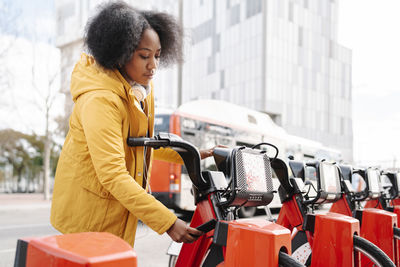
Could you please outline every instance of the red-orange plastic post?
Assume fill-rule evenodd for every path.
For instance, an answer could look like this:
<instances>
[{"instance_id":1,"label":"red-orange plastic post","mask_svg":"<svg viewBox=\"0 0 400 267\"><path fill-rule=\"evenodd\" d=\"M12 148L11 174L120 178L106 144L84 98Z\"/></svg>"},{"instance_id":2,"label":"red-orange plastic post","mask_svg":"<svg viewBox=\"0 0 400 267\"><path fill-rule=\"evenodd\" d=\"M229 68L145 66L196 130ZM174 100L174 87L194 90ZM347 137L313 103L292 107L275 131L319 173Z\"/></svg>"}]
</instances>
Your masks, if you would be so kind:
<instances>
[{"instance_id":1,"label":"red-orange plastic post","mask_svg":"<svg viewBox=\"0 0 400 267\"><path fill-rule=\"evenodd\" d=\"M397 216L397 226L395 227L400 227L400 206L394 206L394 210L393 211Z\"/></svg>"},{"instance_id":2,"label":"red-orange plastic post","mask_svg":"<svg viewBox=\"0 0 400 267\"><path fill-rule=\"evenodd\" d=\"M340 214L330 212L326 214L316 214L315 225L314 240L312 248L312 259L311 266L323 266L327 267L346 266L354 266L353 239L353 235L359 232L359 222L354 218Z\"/></svg>"},{"instance_id":3,"label":"red-orange plastic post","mask_svg":"<svg viewBox=\"0 0 400 267\"><path fill-rule=\"evenodd\" d=\"M40 267L44 266L51 267L78 267L82 266L89 267L109 267L113 266L124 267L137 267L137 259L136 254L130 245L120 238L108 233L86 232L88 233L79 233L60 235L31 239L28 246L26 264L27 267Z\"/></svg>"},{"instance_id":4,"label":"red-orange plastic post","mask_svg":"<svg viewBox=\"0 0 400 267\"><path fill-rule=\"evenodd\" d=\"M229 222L228 231L228 237L227 241L225 262L224 266L251 266L255 267L262 266L278 266L279 251L282 249L291 255L291 248L290 231L282 226L265 220L257 219L244 219L235 221Z\"/></svg>"},{"instance_id":5,"label":"red-orange plastic post","mask_svg":"<svg viewBox=\"0 0 400 267\"><path fill-rule=\"evenodd\" d=\"M395 239L395 245L397 250L396 259L398 266L400 266L400 243L398 239ZM396 227L400 227L400 206L394 206L394 211L393 211L397 216L397 223Z\"/></svg>"},{"instance_id":6,"label":"red-orange plastic post","mask_svg":"<svg viewBox=\"0 0 400 267\"><path fill-rule=\"evenodd\" d=\"M376 245L381 249L395 262L395 248L394 243L393 228L397 222L397 215L394 213L379 209L367 208L363 210L361 229L361 237L365 238ZM362 258L363 266L366 259Z\"/></svg>"}]
</instances>

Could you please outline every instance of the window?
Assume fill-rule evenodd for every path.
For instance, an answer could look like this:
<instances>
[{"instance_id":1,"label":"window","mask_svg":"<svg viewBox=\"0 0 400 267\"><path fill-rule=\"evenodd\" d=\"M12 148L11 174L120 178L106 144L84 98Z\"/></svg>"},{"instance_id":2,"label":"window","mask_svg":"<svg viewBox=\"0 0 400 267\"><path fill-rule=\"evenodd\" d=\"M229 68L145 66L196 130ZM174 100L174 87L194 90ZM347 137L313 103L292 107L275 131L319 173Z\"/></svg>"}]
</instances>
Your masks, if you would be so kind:
<instances>
[{"instance_id":1,"label":"window","mask_svg":"<svg viewBox=\"0 0 400 267\"><path fill-rule=\"evenodd\" d=\"M220 89L223 89L225 86L225 74L224 70L221 70L220 73Z\"/></svg>"},{"instance_id":2,"label":"window","mask_svg":"<svg viewBox=\"0 0 400 267\"><path fill-rule=\"evenodd\" d=\"M193 29L193 44L199 43L200 42L211 36L212 36L213 33L215 28L215 19L211 19L201 24L200 25Z\"/></svg>"},{"instance_id":3,"label":"window","mask_svg":"<svg viewBox=\"0 0 400 267\"><path fill-rule=\"evenodd\" d=\"M329 57L331 58L335 58L335 44L331 39L329 42Z\"/></svg>"},{"instance_id":4,"label":"window","mask_svg":"<svg viewBox=\"0 0 400 267\"><path fill-rule=\"evenodd\" d=\"M262 10L262 4L261 0L247 0L246 3L246 18L249 18L261 12Z\"/></svg>"},{"instance_id":5,"label":"window","mask_svg":"<svg viewBox=\"0 0 400 267\"><path fill-rule=\"evenodd\" d=\"M236 4L238 5L233 6L230 11L230 21L229 25L232 26L240 22L240 4Z\"/></svg>"},{"instance_id":6,"label":"window","mask_svg":"<svg viewBox=\"0 0 400 267\"><path fill-rule=\"evenodd\" d=\"M288 20L291 22L293 22L294 5L293 2L289 2L288 15Z\"/></svg>"},{"instance_id":7,"label":"window","mask_svg":"<svg viewBox=\"0 0 400 267\"><path fill-rule=\"evenodd\" d=\"M298 31L298 46L302 47L303 45L303 27L299 26Z\"/></svg>"},{"instance_id":8,"label":"window","mask_svg":"<svg viewBox=\"0 0 400 267\"><path fill-rule=\"evenodd\" d=\"M216 35L214 35L212 39L212 44L213 46L212 53L215 54L220 51L220 34Z\"/></svg>"},{"instance_id":9,"label":"window","mask_svg":"<svg viewBox=\"0 0 400 267\"><path fill-rule=\"evenodd\" d=\"M215 56L211 55L213 56L208 57L207 63L208 63L207 73L210 74L214 73L216 68Z\"/></svg>"}]
</instances>

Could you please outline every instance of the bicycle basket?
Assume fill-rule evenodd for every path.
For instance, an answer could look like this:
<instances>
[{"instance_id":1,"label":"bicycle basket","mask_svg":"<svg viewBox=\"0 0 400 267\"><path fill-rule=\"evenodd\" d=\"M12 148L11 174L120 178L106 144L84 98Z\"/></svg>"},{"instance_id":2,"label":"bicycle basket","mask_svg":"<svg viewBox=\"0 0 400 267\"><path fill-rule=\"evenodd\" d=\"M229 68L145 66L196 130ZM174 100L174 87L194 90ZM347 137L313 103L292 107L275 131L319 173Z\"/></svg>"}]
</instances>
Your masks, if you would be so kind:
<instances>
[{"instance_id":1,"label":"bicycle basket","mask_svg":"<svg viewBox=\"0 0 400 267\"><path fill-rule=\"evenodd\" d=\"M228 206L243 206L247 207L254 206L261 206L269 204L273 198L273 190L271 166L270 160L264 151L255 149L243 148L233 148L231 155L231 176L232 190L227 202Z\"/></svg>"}]
</instances>

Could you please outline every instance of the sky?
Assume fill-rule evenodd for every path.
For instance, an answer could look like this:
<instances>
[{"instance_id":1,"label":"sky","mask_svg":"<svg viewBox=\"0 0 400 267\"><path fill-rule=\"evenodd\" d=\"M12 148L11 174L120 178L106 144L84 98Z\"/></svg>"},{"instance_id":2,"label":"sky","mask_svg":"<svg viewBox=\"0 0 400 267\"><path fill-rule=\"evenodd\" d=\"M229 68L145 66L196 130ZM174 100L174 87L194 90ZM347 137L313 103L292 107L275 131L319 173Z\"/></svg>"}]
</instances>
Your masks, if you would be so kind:
<instances>
[{"instance_id":1,"label":"sky","mask_svg":"<svg viewBox=\"0 0 400 267\"><path fill-rule=\"evenodd\" d=\"M339 43L352 50L352 83L354 150L354 159L357 164L364 165L381 165L387 167L400 166L400 109L397 104L400 100L400 77L399 73L400 55L400 37L398 28L400 24L400 0L337 0L339 5L338 32ZM25 69L19 67L21 78L16 79L19 88L25 89L13 94L14 102L12 112L5 113L0 106L0 123L5 127L5 116L10 125L24 131L38 127L43 129L43 120L39 120L37 123L30 120L17 126L17 121L22 120L31 109L32 100L29 96L29 86L24 73L29 72L29 65L33 64L28 58L32 51L24 38L33 39L42 44L36 46L37 56L47 60L45 56L59 60L59 52L53 47L55 39L54 0L0 0L0 4L12 4L13 10L20 18L16 26L19 37L18 42L18 50L13 57L20 57L24 58ZM13 66L17 68L20 63L14 61ZM57 103L55 107L62 107L62 103ZM41 70L46 71L43 65Z\"/></svg>"},{"instance_id":2,"label":"sky","mask_svg":"<svg viewBox=\"0 0 400 267\"><path fill-rule=\"evenodd\" d=\"M400 167L400 77L399 73L400 57L400 37L399 33L400 19L400 1L396 0L340 0L339 5L339 43L352 50L353 115L354 149L354 158L356 162L363 164L379 164L389 167L395 166Z\"/></svg>"},{"instance_id":3,"label":"sky","mask_svg":"<svg viewBox=\"0 0 400 267\"><path fill-rule=\"evenodd\" d=\"M0 37L0 55L3 49L7 51L0 58L0 71L7 71L7 81L12 89L3 91L0 87L0 128L11 128L22 132L43 135L45 131L45 96L55 97L51 111L51 131L57 127L53 119L63 113L63 95L57 93L60 78L59 73L60 52L54 45L55 37L54 1L48 0L27 1L19 0L0 0L0 12L6 13L0 17L0 30L4 33ZM54 77L54 81L50 84L49 83Z\"/></svg>"}]
</instances>

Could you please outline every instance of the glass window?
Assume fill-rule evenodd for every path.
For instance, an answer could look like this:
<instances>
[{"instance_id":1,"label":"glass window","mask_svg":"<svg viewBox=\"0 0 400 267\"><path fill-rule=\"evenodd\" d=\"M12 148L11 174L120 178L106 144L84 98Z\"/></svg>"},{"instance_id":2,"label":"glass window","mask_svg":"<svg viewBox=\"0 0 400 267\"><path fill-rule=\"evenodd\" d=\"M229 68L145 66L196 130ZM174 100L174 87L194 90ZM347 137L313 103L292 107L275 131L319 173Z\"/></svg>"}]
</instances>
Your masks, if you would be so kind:
<instances>
[{"instance_id":1,"label":"glass window","mask_svg":"<svg viewBox=\"0 0 400 267\"><path fill-rule=\"evenodd\" d=\"M277 9L278 17L283 18L284 16L284 3L285 1L280 0L278 1L277 2Z\"/></svg>"},{"instance_id":2,"label":"glass window","mask_svg":"<svg viewBox=\"0 0 400 267\"><path fill-rule=\"evenodd\" d=\"M331 58L335 58L335 44L331 39L329 42L329 57Z\"/></svg>"},{"instance_id":3,"label":"glass window","mask_svg":"<svg viewBox=\"0 0 400 267\"><path fill-rule=\"evenodd\" d=\"M208 58L208 64L207 73L210 74L215 72L216 67L215 56L213 55L209 57Z\"/></svg>"},{"instance_id":4,"label":"glass window","mask_svg":"<svg viewBox=\"0 0 400 267\"><path fill-rule=\"evenodd\" d=\"M229 25L232 26L240 22L240 4L236 4L238 5L233 6L230 11L230 21Z\"/></svg>"},{"instance_id":5,"label":"glass window","mask_svg":"<svg viewBox=\"0 0 400 267\"><path fill-rule=\"evenodd\" d=\"M225 72L226 71L222 70L220 72L220 89L223 89L225 86Z\"/></svg>"},{"instance_id":6,"label":"glass window","mask_svg":"<svg viewBox=\"0 0 400 267\"><path fill-rule=\"evenodd\" d=\"M261 12L262 10L262 4L261 0L247 0L246 3L246 18L252 17L253 16Z\"/></svg>"},{"instance_id":7,"label":"glass window","mask_svg":"<svg viewBox=\"0 0 400 267\"><path fill-rule=\"evenodd\" d=\"M214 54L220 51L220 34L218 34L214 36L212 40L213 40L212 42L213 48L212 53Z\"/></svg>"},{"instance_id":8,"label":"glass window","mask_svg":"<svg viewBox=\"0 0 400 267\"><path fill-rule=\"evenodd\" d=\"M293 2L289 2L288 15L288 20L291 22L293 22L294 10L294 6Z\"/></svg>"},{"instance_id":9,"label":"glass window","mask_svg":"<svg viewBox=\"0 0 400 267\"><path fill-rule=\"evenodd\" d=\"M214 31L215 27L215 19L211 19L201 24L193 29L193 39L192 37L193 44L196 44L204 40L212 35Z\"/></svg>"},{"instance_id":10,"label":"glass window","mask_svg":"<svg viewBox=\"0 0 400 267\"><path fill-rule=\"evenodd\" d=\"M303 27L299 26L298 31L298 46L302 47L303 45Z\"/></svg>"}]
</instances>

